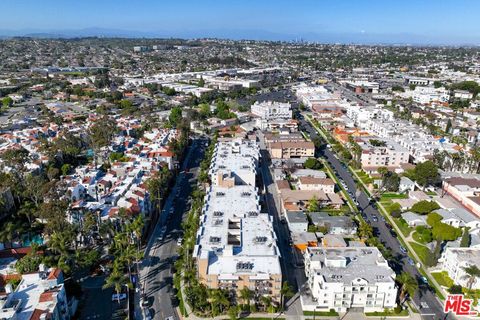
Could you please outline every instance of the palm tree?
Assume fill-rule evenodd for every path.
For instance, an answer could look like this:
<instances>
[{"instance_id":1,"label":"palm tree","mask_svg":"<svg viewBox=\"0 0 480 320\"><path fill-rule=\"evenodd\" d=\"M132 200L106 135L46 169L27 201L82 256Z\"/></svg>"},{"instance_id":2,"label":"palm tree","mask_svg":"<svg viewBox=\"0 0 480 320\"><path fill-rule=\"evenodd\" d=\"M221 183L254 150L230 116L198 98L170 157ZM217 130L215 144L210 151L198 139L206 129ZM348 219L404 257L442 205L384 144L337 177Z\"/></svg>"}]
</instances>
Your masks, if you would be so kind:
<instances>
[{"instance_id":1,"label":"palm tree","mask_svg":"<svg viewBox=\"0 0 480 320\"><path fill-rule=\"evenodd\" d=\"M267 312L271 311L268 309L271 307L272 303L272 298L269 296L262 296L260 299L263 306L266 312Z\"/></svg>"},{"instance_id":2,"label":"palm tree","mask_svg":"<svg viewBox=\"0 0 480 320\"><path fill-rule=\"evenodd\" d=\"M120 302L120 295L123 286L127 286L128 288L132 287L128 277L121 271L119 270L118 265L119 264L115 264L112 273L106 278L105 283L102 288L104 289L108 288L113 287L115 291L117 294L117 300L119 304Z\"/></svg>"},{"instance_id":3,"label":"palm tree","mask_svg":"<svg viewBox=\"0 0 480 320\"><path fill-rule=\"evenodd\" d=\"M406 300L407 296L413 297L415 293L415 292L418 288L418 283L413 276L405 272L402 272L401 274L396 277L396 281L401 284L400 294L399 296L400 304L403 304Z\"/></svg>"},{"instance_id":4,"label":"palm tree","mask_svg":"<svg viewBox=\"0 0 480 320\"><path fill-rule=\"evenodd\" d=\"M253 296L253 292L247 287L245 287L240 290L240 297L242 300L244 305L249 305L251 300Z\"/></svg>"},{"instance_id":5,"label":"palm tree","mask_svg":"<svg viewBox=\"0 0 480 320\"><path fill-rule=\"evenodd\" d=\"M227 296L227 292L223 290L219 289L221 290L216 290L215 297L216 303L218 306L220 313L223 313L230 305L230 301Z\"/></svg>"},{"instance_id":6,"label":"palm tree","mask_svg":"<svg viewBox=\"0 0 480 320\"><path fill-rule=\"evenodd\" d=\"M480 277L480 269L475 265L469 265L471 266L462 267L463 270L466 274L463 276L462 277L463 279L467 279L467 286L470 291L476 282L478 277Z\"/></svg>"},{"instance_id":7,"label":"palm tree","mask_svg":"<svg viewBox=\"0 0 480 320\"><path fill-rule=\"evenodd\" d=\"M361 239L368 239L372 237L373 235L373 230L372 226L365 222L361 221L358 230L358 234Z\"/></svg>"},{"instance_id":8,"label":"palm tree","mask_svg":"<svg viewBox=\"0 0 480 320\"><path fill-rule=\"evenodd\" d=\"M214 316L218 314L218 313L222 314L230 305L230 301L227 297L226 292L220 289L210 289L207 291L208 297L208 301L211 305L212 316Z\"/></svg>"},{"instance_id":9,"label":"palm tree","mask_svg":"<svg viewBox=\"0 0 480 320\"><path fill-rule=\"evenodd\" d=\"M7 243L11 245L12 243L16 238L18 234L18 223L15 223L11 221L7 223L1 228L0 233L0 242L7 244Z\"/></svg>"},{"instance_id":10,"label":"palm tree","mask_svg":"<svg viewBox=\"0 0 480 320\"><path fill-rule=\"evenodd\" d=\"M281 295L281 299L280 304L281 308L283 308L285 303L285 298L287 299L291 298L294 294L294 293L287 281L284 281L282 285L280 293Z\"/></svg>"},{"instance_id":11,"label":"palm tree","mask_svg":"<svg viewBox=\"0 0 480 320\"><path fill-rule=\"evenodd\" d=\"M69 249L71 244L71 240L70 235L65 232L59 232L55 231L51 236L48 242L48 245L51 250L52 251L60 255L68 255Z\"/></svg>"}]
</instances>

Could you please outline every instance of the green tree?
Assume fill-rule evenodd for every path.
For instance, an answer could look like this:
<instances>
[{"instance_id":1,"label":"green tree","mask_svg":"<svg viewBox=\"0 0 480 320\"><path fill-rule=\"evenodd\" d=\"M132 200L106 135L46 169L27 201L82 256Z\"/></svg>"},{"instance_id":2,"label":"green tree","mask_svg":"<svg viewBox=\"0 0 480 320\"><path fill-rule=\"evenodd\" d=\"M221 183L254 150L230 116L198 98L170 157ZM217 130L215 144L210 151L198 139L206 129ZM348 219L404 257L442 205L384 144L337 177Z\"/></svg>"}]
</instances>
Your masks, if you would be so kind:
<instances>
[{"instance_id":1,"label":"green tree","mask_svg":"<svg viewBox=\"0 0 480 320\"><path fill-rule=\"evenodd\" d=\"M61 170L63 176L65 176L69 174L72 170L72 166L73 165L66 163L62 165Z\"/></svg>"},{"instance_id":2,"label":"green tree","mask_svg":"<svg viewBox=\"0 0 480 320\"><path fill-rule=\"evenodd\" d=\"M463 294L462 286L460 285L452 285L447 291L451 294Z\"/></svg>"},{"instance_id":3,"label":"green tree","mask_svg":"<svg viewBox=\"0 0 480 320\"><path fill-rule=\"evenodd\" d=\"M2 99L2 105L4 108L8 108L12 106L13 104L13 100L12 98L7 96Z\"/></svg>"},{"instance_id":4,"label":"green tree","mask_svg":"<svg viewBox=\"0 0 480 320\"><path fill-rule=\"evenodd\" d=\"M120 298L119 296L122 291L122 289L125 285L129 289L132 285L126 274L121 271L116 263L115 265L114 263L114 267L112 271L109 276L105 279L105 283L102 288L104 289L113 287L115 291L117 294L117 300L120 305Z\"/></svg>"},{"instance_id":5,"label":"green tree","mask_svg":"<svg viewBox=\"0 0 480 320\"><path fill-rule=\"evenodd\" d=\"M437 182L439 176L438 169L437 165L432 161L431 162L430 160L425 162L417 164L414 170L414 178L417 183L422 186L425 187L432 184Z\"/></svg>"},{"instance_id":6,"label":"green tree","mask_svg":"<svg viewBox=\"0 0 480 320\"><path fill-rule=\"evenodd\" d=\"M233 305L229 307L228 313L229 319L234 320L236 320L238 317L238 307Z\"/></svg>"},{"instance_id":7,"label":"green tree","mask_svg":"<svg viewBox=\"0 0 480 320\"><path fill-rule=\"evenodd\" d=\"M418 283L413 276L408 273L404 272L403 272L399 275L397 275L396 280L401 286L400 288L400 292L399 296L400 304L404 303L408 297L413 297L415 293L415 292L418 288Z\"/></svg>"},{"instance_id":8,"label":"green tree","mask_svg":"<svg viewBox=\"0 0 480 320\"><path fill-rule=\"evenodd\" d=\"M32 250L26 255L20 259L15 263L15 267L17 271L21 274L36 272L42 262L42 258L37 252L38 247L32 247Z\"/></svg>"},{"instance_id":9,"label":"green tree","mask_svg":"<svg viewBox=\"0 0 480 320\"><path fill-rule=\"evenodd\" d=\"M431 226L432 227L438 223L440 223L443 219L443 217L439 214L435 212L434 212L427 214L427 224Z\"/></svg>"},{"instance_id":10,"label":"green tree","mask_svg":"<svg viewBox=\"0 0 480 320\"><path fill-rule=\"evenodd\" d=\"M307 210L309 212L319 212L321 208L320 205L320 204L316 196L314 196L308 201Z\"/></svg>"},{"instance_id":11,"label":"green tree","mask_svg":"<svg viewBox=\"0 0 480 320\"><path fill-rule=\"evenodd\" d=\"M179 124L182 118L182 109L179 107L175 107L171 109L169 117L169 122L175 127Z\"/></svg>"},{"instance_id":12,"label":"green tree","mask_svg":"<svg viewBox=\"0 0 480 320\"><path fill-rule=\"evenodd\" d=\"M357 232L359 237L362 239L368 239L372 237L373 237L373 227L369 224L363 221L361 221L359 225L358 232Z\"/></svg>"},{"instance_id":13,"label":"green tree","mask_svg":"<svg viewBox=\"0 0 480 320\"><path fill-rule=\"evenodd\" d=\"M463 270L466 274L461 278L466 279L467 279L467 287L470 291L471 290L473 286L477 281L477 280L480 276L480 269L475 265L470 265L466 267L462 267Z\"/></svg>"},{"instance_id":14,"label":"green tree","mask_svg":"<svg viewBox=\"0 0 480 320\"><path fill-rule=\"evenodd\" d=\"M305 162L304 164L305 168L310 169L318 170L322 168L323 166L321 162L318 159L314 158L308 158Z\"/></svg>"},{"instance_id":15,"label":"green tree","mask_svg":"<svg viewBox=\"0 0 480 320\"><path fill-rule=\"evenodd\" d=\"M271 308L272 306L272 298L269 296L261 296L260 299L261 304L262 304L265 311L268 312L272 312Z\"/></svg>"},{"instance_id":16,"label":"green tree","mask_svg":"<svg viewBox=\"0 0 480 320\"><path fill-rule=\"evenodd\" d=\"M88 128L87 132L89 144L94 152L95 154L94 159L96 164L97 156L101 148L111 145L112 140L118 129L115 121L107 116L104 116L96 121Z\"/></svg>"},{"instance_id":17,"label":"green tree","mask_svg":"<svg viewBox=\"0 0 480 320\"><path fill-rule=\"evenodd\" d=\"M377 170L378 174L380 174L382 178L389 172L388 168L384 166L380 167Z\"/></svg>"},{"instance_id":18,"label":"green tree","mask_svg":"<svg viewBox=\"0 0 480 320\"><path fill-rule=\"evenodd\" d=\"M424 215L429 213L435 210L440 209L440 207L437 202L433 201L423 200L416 203L412 206L411 211L420 214Z\"/></svg>"},{"instance_id":19,"label":"green tree","mask_svg":"<svg viewBox=\"0 0 480 320\"><path fill-rule=\"evenodd\" d=\"M446 126L445 131L447 134L449 133L452 127L452 123L451 119L448 119Z\"/></svg>"},{"instance_id":20,"label":"green tree","mask_svg":"<svg viewBox=\"0 0 480 320\"><path fill-rule=\"evenodd\" d=\"M205 85L205 79L204 81L203 77L200 77L199 81L198 82L198 86L200 87L204 87Z\"/></svg>"},{"instance_id":21,"label":"green tree","mask_svg":"<svg viewBox=\"0 0 480 320\"><path fill-rule=\"evenodd\" d=\"M390 205L389 209L388 209L392 217L397 218L401 217L402 209L401 205L398 203L394 203Z\"/></svg>"},{"instance_id":22,"label":"green tree","mask_svg":"<svg viewBox=\"0 0 480 320\"><path fill-rule=\"evenodd\" d=\"M291 298L294 294L294 293L287 281L284 281L281 288L280 293L281 297L280 298L280 307L283 309L285 307L285 303L287 299Z\"/></svg>"},{"instance_id":23,"label":"green tree","mask_svg":"<svg viewBox=\"0 0 480 320\"><path fill-rule=\"evenodd\" d=\"M426 257L426 264L428 267L432 267L438 264L438 258L439 260L441 253L441 247L442 241L441 239L437 239L436 242L433 252Z\"/></svg>"},{"instance_id":24,"label":"green tree","mask_svg":"<svg viewBox=\"0 0 480 320\"><path fill-rule=\"evenodd\" d=\"M432 234L435 239L440 239L444 241L452 241L458 239L462 234L462 230L441 222L439 222L434 225L432 230Z\"/></svg>"},{"instance_id":25,"label":"green tree","mask_svg":"<svg viewBox=\"0 0 480 320\"><path fill-rule=\"evenodd\" d=\"M9 221L6 223L2 224L2 226L0 229L0 242L4 243L5 244L12 244L12 242L18 239L24 231L24 229L20 221Z\"/></svg>"},{"instance_id":26,"label":"green tree","mask_svg":"<svg viewBox=\"0 0 480 320\"><path fill-rule=\"evenodd\" d=\"M388 171L383 177L382 182L382 186L386 191L393 192L397 192L399 188L400 182L400 178L398 174L394 172Z\"/></svg>"},{"instance_id":27,"label":"green tree","mask_svg":"<svg viewBox=\"0 0 480 320\"><path fill-rule=\"evenodd\" d=\"M206 119L206 118L210 117L211 114L210 109L210 105L206 103L203 103L198 106L199 108L199 112L202 119Z\"/></svg>"},{"instance_id":28,"label":"green tree","mask_svg":"<svg viewBox=\"0 0 480 320\"><path fill-rule=\"evenodd\" d=\"M253 291L251 290L247 287L243 287L240 291L240 297L244 305L249 305L251 300L253 297Z\"/></svg>"},{"instance_id":29,"label":"green tree","mask_svg":"<svg viewBox=\"0 0 480 320\"><path fill-rule=\"evenodd\" d=\"M470 246L470 236L468 228L464 228L464 229L460 244L460 247L465 247L465 248Z\"/></svg>"}]
</instances>

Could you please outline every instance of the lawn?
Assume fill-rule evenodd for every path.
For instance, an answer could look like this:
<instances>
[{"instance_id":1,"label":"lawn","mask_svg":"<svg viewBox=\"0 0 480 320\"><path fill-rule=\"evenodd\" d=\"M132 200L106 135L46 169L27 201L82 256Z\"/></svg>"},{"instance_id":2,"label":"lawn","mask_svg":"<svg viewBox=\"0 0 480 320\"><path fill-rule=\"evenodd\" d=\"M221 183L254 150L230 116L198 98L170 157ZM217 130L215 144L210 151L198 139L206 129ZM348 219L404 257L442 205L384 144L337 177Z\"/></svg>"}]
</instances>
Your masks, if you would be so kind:
<instances>
[{"instance_id":1,"label":"lawn","mask_svg":"<svg viewBox=\"0 0 480 320\"><path fill-rule=\"evenodd\" d=\"M376 317L403 316L408 316L409 314L408 310L406 309L401 310L401 312L397 313L396 314L395 310L386 309L385 311L381 312L367 312L364 314L368 317Z\"/></svg>"},{"instance_id":2,"label":"lawn","mask_svg":"<svg viewBox=\"0 0 480 320\"><path fill-rule=\"evenodd\" d=\"M428 242L423 239L421 234L417 233L419 232L415 232L412 234L412 238L416 241L422 244L427 244Z\"/></svg>"},{"instance_id":3,"label":"lawn","mask_svg":"<svg viewBox=\"0 0 480 320\"><path fill-rule=\"evenodd\" d=\"M362 170L355 170L355 172L362 181L363 183L367 185L371 183L373 183L373 178L372 178L366 173Z\"/></svg>"},{"instance_id":4,"label":"lawn","mask_svg":"<svg viewBox=\"0 0 480 320\"><path fill-rule=\"evenodd\" d=\"M445 271L441 271L443 272L439 272L431 273L431 274L436 281L442 286L449 288L450 287L454 284L454 281L449 277L447 272Z\"/></svg>"},{"instance_id":5,"label":"lawn","mask_svg":"<svg viewBox=\"0 0 480 320\"><path fill-rule=\"evenodd\" d=\"M417 243L411 242L409 242L409 243L420 259L423 264L426 264L427 262L427 257L432 254L430 250L427 247Z\"/></svg>"},{"instance_id":6,"label":"lawn","mask_svg":"<svg viewBox=\"0 0 480 320\"><path fill-rule=\"evenodd\" d=\"M409 196L405 194L391 193L385 193L381 195L380 201L387 201L391 199L407 199L408 197Z\"/></svg>"},{"instance_id":7,"label":"lawn","mask_svg":"<svg viewBox=\"0 0 480 320\"><path fill-rule=\"evenodd\" d=\"M409 227L407 223L401 218L393 218L394 221L405 237L408 237L413 230L413 228Z\"/></svg>"},{"instance_id":8,"label":"lawn","mask_svg":"<svg viewBox=\"0 0 480 320\"><path fill-rule=\"evenodd\" d=\"M308 316L338 316L339 314L335 310L331 309L330 311L303 311L303 315Z\"/></svg>"}]
</instances>

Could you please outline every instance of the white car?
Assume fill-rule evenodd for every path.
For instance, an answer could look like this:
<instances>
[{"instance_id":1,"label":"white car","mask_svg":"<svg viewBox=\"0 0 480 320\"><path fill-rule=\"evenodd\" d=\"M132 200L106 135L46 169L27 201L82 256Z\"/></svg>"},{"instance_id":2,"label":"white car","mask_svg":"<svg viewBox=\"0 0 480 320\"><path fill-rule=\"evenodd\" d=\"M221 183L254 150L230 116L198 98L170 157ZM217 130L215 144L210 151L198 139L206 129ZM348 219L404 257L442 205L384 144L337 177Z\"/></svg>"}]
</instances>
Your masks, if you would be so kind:
<instances>
[{"instance_id":1,"label":"white car","mask_svg":"<svg viewBox=\"0 0 480 320\"><path fill-rule=\"evenodd\" d=\"M181 246L182 242L183 242L183 238L181 237L177 239L177 245L180 246Z\"/></svg>"},{"instance_id":2,"label":"white car","mask_svg":"<svg viewBox=\"0 0 480 320\"><path fill-rule=\"evenodd\" d=\"M127 295L124 293L120 293L122 294L112 294L112 301L114 301L123 300L127 298Z\"/></svg>"}]
</instances>

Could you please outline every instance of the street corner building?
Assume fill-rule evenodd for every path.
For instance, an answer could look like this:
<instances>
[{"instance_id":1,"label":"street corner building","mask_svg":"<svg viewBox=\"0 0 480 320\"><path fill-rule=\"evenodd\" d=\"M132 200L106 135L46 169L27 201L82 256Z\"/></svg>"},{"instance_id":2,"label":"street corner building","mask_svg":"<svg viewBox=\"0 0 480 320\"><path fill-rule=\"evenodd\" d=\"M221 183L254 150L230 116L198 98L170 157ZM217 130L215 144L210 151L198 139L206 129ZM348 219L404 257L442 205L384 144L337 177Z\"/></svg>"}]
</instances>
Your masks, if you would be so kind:
<instances>
[{"instance_id":1,"label":"street corner building","mask_svg":"<svg viewBox=\"0 0 480 320\"><path fill-rule=\"evenodd\" d=\"M332 309L338 312L345 312L354 308L358 308L365 312L382 311L396 306L397 288L395 284L395 273L389 266L387 261L376 247L332 247L320 248L308 247L305 252L305 266L308 288L301 296L302 305L304 310L328 311Z\"/></svg>"},{"instance_id":2,"label":"street corner building","mask_svg":"<svg viewBox=\"0 0 480 320\"><path fill-rule=\"evenodd\" d=\"M267 213L261 212L259 191L255 184L259 157L260 155L258 146L254 141L238 140L217 142L210 168L210 172L212 184L207 191L205 202L200 219L200 227L197 234L195 250L193 254L197 264L198 277L203 284L210 288L226 289L238 297L241 289L248 288L254 293L254 297L269 296L278 303L280 299L280 293L282 282L282 274L280 264L280 255L272 222L272 217Z\"/></svg>"}]
</instances>

